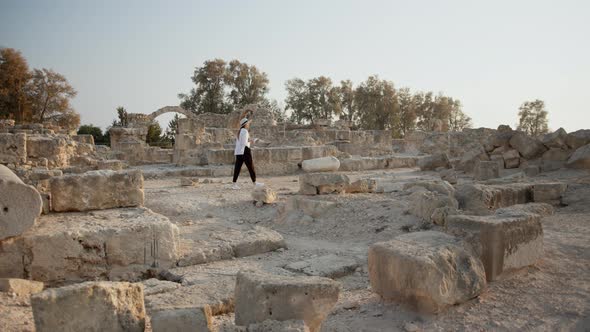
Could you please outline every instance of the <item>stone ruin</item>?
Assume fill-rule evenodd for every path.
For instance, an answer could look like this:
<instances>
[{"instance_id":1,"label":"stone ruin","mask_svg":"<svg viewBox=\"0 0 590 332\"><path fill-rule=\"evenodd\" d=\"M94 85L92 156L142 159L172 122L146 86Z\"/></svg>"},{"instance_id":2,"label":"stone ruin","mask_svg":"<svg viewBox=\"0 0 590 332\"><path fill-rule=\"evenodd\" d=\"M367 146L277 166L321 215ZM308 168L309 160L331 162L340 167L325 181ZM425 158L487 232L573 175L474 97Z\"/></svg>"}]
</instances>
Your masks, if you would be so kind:
<instances>
[{"instance_id":1,"label":"stone ruin","mask_svg":"<svg viewBox=\"0 0 590 332\"><path fill-rule=\"evenodd\" d=\"M371 290L385 301L396 301L417 312L439 313L486 293L488 284L511 276L511 272L531 266L543 259L544 241L543 219L567 203L568 182L539 180L537 175L562 169L590 171L590 129L568 133L562 129L535 139L509 127L470 129L459 132L412 132L404 139L391 139L391 131L352 131L345 121L332 124L320 122L304 126L277 123L266 109L255 109L251 133L261 141L252 148L256 165L261 175L297 175L298 191L285 195L269 186L252 190L251 197L257 208L278 206L277 223L308 225L338 209L338 203L321 197L398 193L407 204L406 213L429 227L368 245L365 258L359 259L331 254L292 262L271 269L259 268L239 259L284 252L288 247L282 233L266 227L212 227L178 223L146 207L145 177L180 177L183 189L218 182L215 178L232 174L233 149L239 114L194 116L177 107L165 107L150 115L130 114L130 128L111 128L111 147L96 147L90 135L71 135L58 129L0 121L0 291L29 298L36 331L72 330L151 331L195 330L202 331L318 331L338 302L344 285L337 279L364 270ZM188 116L180 121L173 150L149 147L145 142L148 124L164 112L180 112ZM390 171L410 168L430 178L395 179L387 182L370 171ZM154 172L134 166L148 164L170 164L166 170ZM214 317L232 314L232 322L214 328ZM209 263L226 262L230 272L222 273Z\"/></svg>"}]
</instances>

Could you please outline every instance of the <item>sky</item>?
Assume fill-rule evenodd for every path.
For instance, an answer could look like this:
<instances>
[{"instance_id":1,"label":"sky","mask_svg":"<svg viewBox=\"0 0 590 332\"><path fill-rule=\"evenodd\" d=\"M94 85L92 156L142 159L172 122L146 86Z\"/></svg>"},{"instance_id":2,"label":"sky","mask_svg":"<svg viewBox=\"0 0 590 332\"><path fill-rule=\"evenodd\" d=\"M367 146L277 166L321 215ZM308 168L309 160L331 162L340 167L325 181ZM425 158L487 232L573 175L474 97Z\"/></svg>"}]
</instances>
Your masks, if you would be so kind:
<instances>
[{"instance_id":1,"label":"sky","mask_svg":"<svg viewBox=\"0 0 590 332\"><path fill-rule=\"evenodd\" d=\"M178 93L189 91L193 85L190 79L195 68L210 58L239 59L266 72L270 81L269 97L282 102L286 96L284 82L295 77L308 79L322 75L330 77L335 83L350 78L356 85L375 73L399 87L408 87L413 91L429 91L440 92L461 100L464 112L472 118L475 126L495 128L501 124L516 125L518 108L524 101L538 99L545 100L551 130L561 127L569 131L590 127L589 89L590 85L590 1L469 0L359 1L304 0L292 1L172 1L61 1L0 0L0 46L21 50L31 68L50 68L65 75L79 95L72 101L83 123L107 127L116 116L116 107L123 106L132 113L150 113L164 106L179 104ZM171 116L162 115L159 120L165 123Z\"/></svg>"}]
</instances>

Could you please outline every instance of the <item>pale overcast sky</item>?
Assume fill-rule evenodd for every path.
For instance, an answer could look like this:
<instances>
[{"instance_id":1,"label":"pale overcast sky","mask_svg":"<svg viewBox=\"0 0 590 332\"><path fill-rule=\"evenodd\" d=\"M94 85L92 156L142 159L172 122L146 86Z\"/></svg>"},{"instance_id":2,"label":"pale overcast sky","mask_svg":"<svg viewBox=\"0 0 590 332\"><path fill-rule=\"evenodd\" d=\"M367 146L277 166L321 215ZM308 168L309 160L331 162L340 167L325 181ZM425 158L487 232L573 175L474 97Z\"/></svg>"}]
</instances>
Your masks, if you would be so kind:
<instances>
[{"instance_id":1,"label":"pale overcast sky","mask_svg":"<svg viewBox=\"0 0 590 332\"><path fill-rule=\"evenodd\" d=\"M568 131L590 127L590 109L588 101L590 84L590 1L441 1L93 1L52 1L0 0L0 46L20 49L33 68L51 68L65 75L78 92L73 104L82 116L82 122L106 127L115 117L115 108L121 104L131 112L151 113L164 105L178 105L177 94L191 89L190 77L195 67L212 58L236 59L255 65L268 74L271 84L270 97L281 101L285 98L284 82L292 77L310 78L321 75L330 76L336 84L343 78L358 83L373 74L394 82L397 87L409 87L413 90L442 92L462 101L465 112L473 118L475 126L496 127L500 124L516 125L518 107L523 101L539 98L546 102L551 130L563 127Z\"/></svg>"}]
</instances>

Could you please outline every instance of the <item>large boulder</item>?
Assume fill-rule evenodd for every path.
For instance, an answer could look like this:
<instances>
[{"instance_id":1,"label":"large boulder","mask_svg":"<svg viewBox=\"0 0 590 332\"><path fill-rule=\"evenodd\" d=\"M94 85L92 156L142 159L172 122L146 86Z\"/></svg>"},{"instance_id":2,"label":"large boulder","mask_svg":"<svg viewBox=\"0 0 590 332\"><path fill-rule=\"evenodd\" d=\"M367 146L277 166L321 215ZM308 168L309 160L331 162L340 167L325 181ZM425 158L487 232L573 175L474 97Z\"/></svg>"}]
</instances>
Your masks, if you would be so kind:
<instances>
[{"instance_id":1,"label":"large boulder","mask_svg":"<svg viewBox=\"0 0 590 332\"><path fill-rule=\"evenodd\" d=\"M497 161L481 161L475 166L474 178L479 181L487 180L497 178L499 177L500 165Z\"/></svg>"},{"instance_id":2,"label":"large boulder","mask_svg":"<svg viewBox=\"0 0 590 332\"><path fill-rule=\"evenodd\" d=\"M457 214L458 204L456 199L452 196L429 191L414 192L410 197L410 203L409 212L414 215L424 220L434 222L435 224L444 225L446 219L448 215Z\"/></svg>"},{"instance_id":3,"label":"large boulder","mask_svg":"<svg viewBox=\"0 0 590 332\"><path fill-rule=\"evenodd\" d=\"M430 171L435 170L438 168L450 168L450 165L448 157L446 153L437 153L424 157L418 160L418 166L421 171Z\"/></svg>"},{"instance_id":4,"label":"large boulder","mask_svg":"<svg viewBox=\"0 0 590 332\"><path fill-rule=\"evenodd\" d=\"M489 161L490 159L488 155L484 149L483 146L479 145L463 154L460 161L456 168L467 173L473 173L478 163L482 161Z\"/></svg>"},{"instance_id":5,"label":"large boulder","mask_svg":"<svg viewBox=\"0 0 590 332\"><path fill-rule=\"evenodd\" d=\"M447 232L462 238L471 245L473 250L478 253L485 269L487 281L497 280L502 273L534 264L543 254L543 231L540 215L512 209L513 210L504 210L494 215L484 216L462 215L453 215L448 218L446 228Z\"/></svg>"},{"instance_id":6,"label":"large boulder","mask_svg":"<svg viewBox=\"0 0 590 332\"><path fill-rule=\"evenodd\" d=\"M153 332L165 332L188 331L210 331L211 323L211 315L209 307L202 308L184 307L178 308L166 308L150 313L150 321Z\"/></svg>"},{"instance_id":7,"label":"large boulder","mask_svg":"<svg viewBox=\"0 0 590 332\"><path fill-rule=\"evenodd\" d=\"M376 189L376 181L372 179L360 179L356 181L351 183L347 186L346 185L345 191L348 193L371 193L375 191Z\"/></svg>"},{"instance_id":8,"label":"large boulder","mask_svg":"<svg viewBox=\"0 0 590 332\"><path fill-rule=\"evenodd\" d=\"M319 331L322 323L338 300L340 289L340 283L327 278L317 277L291 277L274 275L258 272L240 272L237 277L235 292L235 321L237 325L246 325L258 323L271 319L280 321L291 320L303 320L312 332Z\"/></svg>"},{"instance_id":9,"label":"large boulder","mask_svg":"<svg viewBox=\"0 0 590 332\"><path fill-rule=\"evenodd\" d=\"M546 147L550 148L567 149L568 147L566 142L568 134L563 128L560 128L554 132L546 134L541 137L541 141Z\"/></svg>"},{"instance_id":10,"label":"large boulder","mask_svg":"<svg viewBox=\"0 0 590 332\"><path fill-rule=\"evenodd\" d=\"M315 172L336 171L340 168L340 161L336 158L332 156L318 158L306 160L302 161L302 169L306 172Z\"/></svg>"},{"instance_id":11,"label":"large boulder","mask_svg":"<svg viewBox=\"0 0 590 332\"><path fill-rule=\"evenodd\" d=\"M253 190L252 195L253 200L258 204L271 204L275 202L277 197L277 193L272 189L266 186L260 186L262 187L257 187Z\"/></svg>"},{"instance_id":12,"label":"large boulder","mask_svg":"<svg viewBox=\"0 0 590 332\"><path fill-rule=\"evenodd\" d=\"M145 328L145 310L143 298L143 290L141 284L132 284L124 282L87 282L79 284L47 290L32 296L31 301L36 330L37 332L50 331L119 331L124 332L134 331L143 332Z\"/></svg>"},{"instance_id":13,"label":"large boulder","mask_svg":"<svg viewBox=\"0 0 590 332\"><path fill-rule=\"evenodd\" d=\"M308 173L306 174L302 174L299 179L300 187L299 193L306 195L341 193L345 192L346 188L350 183L350 180L347 175L340 173Z\"/></svg>"},{"instance_id":14,"label":"large boulder","mask_svg":"<svg viewBox=\"0 0 590 332\"><path fill-rule=\"evenodd\" d=\"M407 183L403 185L403 190L407 191L414 187L421 187L426 189L430 191L437 192L444 195L453 196L455 193L455 188L448 182L443 180L441 181L436 180L432 181L414 181Z\"/></svg>"},{"instance_id":15,"label":"large boulder","mask_svg":"<svg viewBox=\"0 0 590 332\"><path fill-rule=\"evenodd\" d=\"M564 162L568 160L572 153L572 151L570 150L566 150L552 147L547 150L542 156L542 160L545 161L555 161Z\"/></svg>"},{"instance_id":16,"label":"large boulder","mask_svg":"<svg viewBox=\"0 0 590 332\"><path fill-rule=\"evenodd\" d=\"M583 169L590 169L590 144L588 144L578 148L571 156L568 160L566 165L570 168Z\"/></svg>"},{"instance_id":17,"label":"large boulder","mask_svg":"<svg viewBox=\"0 0 590 332\"><path fill-rule=\"evenodd\" d=\"M571 149L575 150L585 145L590 143L590 129L582 129L577 131L569 133L566 138L566 143Z\"/></svg>"},{"instance_id":18,"label":"large boulder","mask_svg":"<svg viewBox=\"0 0 590 332\"><path fill-rule=\"evenodd\" d=\"M504 167L507 169L518 168L520 165L520 155L518 151L514 149L509 149L502 153L502 155L504 162Z\"/></svg>"},{"instance_id":19,"label":"large boulder","mask_svg":"<svg viewBox=\"0 0 590 332\"><path fill-rule=\"evenodd\" d=\"M58 177L54 177L50 179L50 188L52 208L56 212L97 210L122 207L132 207L143 206L144 201L143 180L143 176L141 170L112 171L105 170L93 171L81 174L75 174Z\"/></svg>"},{"instance_id":20,"label":"large boulder","mask_svg":"<svg viewBox=\"0 0 590 332\"><path fill-rule=\"evenodd\" d=\"M504 147L508 146L514 132L509 125L500 125L497 129L497 131L493 137L492 136L491 144L495 147Z\"/></svg>"},{"instance_id":21,"label":"large boulder","mask_svg":"<svg viewBox=\"0 0 590 332\"><path fill-rule=\"evenodd\" d=\"M522 184L518 183L499 185L467 184L467 183L456 186L457 191L455 196L459 203L459 208L472 214L481 215L489 214L495 210L502 207L507 207L511 205L528 203L532 201L532 184Z\"/></svg>"},{"instance_id":22,"label":"large boulder","mask_svg":"<svg viewBox=\"0 0 590 332\"><path fill-rule=\"evenodd\" d=\"M32 227L41 213L43 205L41 197L39 193L34 187L24 184L23 181L4 165L0 165L0 240L19 235Z\"/></svg>"},{"instance_id":23,"label":"large boulder","mask_svg":"<svg viewBox=\"0 0 590 332\"><path fill-rule=\"evenodd\" d=\"M432 312L438 312L449 306L462 303L477 296L485 289L486 283L484 269L480 260L462 246L460 239L440 232L426 231L406 234L397 237L390 241L373 244L369 249L368 260L369 277L372 289L384 299L399 301L421 311Z\"/></svg>"},{"instance_id":24,"label":"large boulder","mask_svg":"<svg viewBox=\"0 0 590 332\"><path fill-rule=\"evenodd\" d=\"M514 148L526 159L533 159L542 155L547 149L542 143L535 139L529 136L522 132L516 132L510 140L510 145Z\"/></svg>"}]
</instances>

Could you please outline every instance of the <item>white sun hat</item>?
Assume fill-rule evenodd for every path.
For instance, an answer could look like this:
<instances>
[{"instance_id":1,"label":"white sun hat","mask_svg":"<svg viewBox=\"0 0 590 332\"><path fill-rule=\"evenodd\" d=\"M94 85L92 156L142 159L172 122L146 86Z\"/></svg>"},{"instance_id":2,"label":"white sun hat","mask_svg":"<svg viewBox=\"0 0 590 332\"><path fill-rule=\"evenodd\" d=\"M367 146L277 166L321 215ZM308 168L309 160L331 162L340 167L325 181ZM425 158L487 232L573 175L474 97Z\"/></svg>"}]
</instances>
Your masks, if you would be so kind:
<instances>
[{"instance_id":1,"label":"white sun hat","mask_svg":"<svg viewBox=\"0 0 590 332\"><path fill-rule=\"evenodd\" d=\"M244 118L240 120L240 126L244 126L249 120L248 118Z\"/></svg>"}]
</instances>

